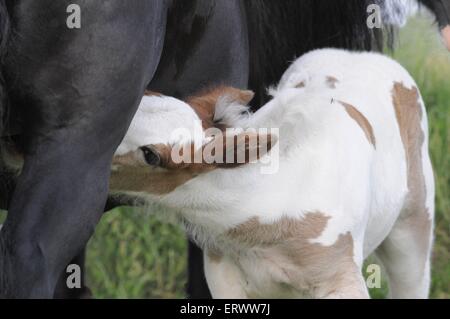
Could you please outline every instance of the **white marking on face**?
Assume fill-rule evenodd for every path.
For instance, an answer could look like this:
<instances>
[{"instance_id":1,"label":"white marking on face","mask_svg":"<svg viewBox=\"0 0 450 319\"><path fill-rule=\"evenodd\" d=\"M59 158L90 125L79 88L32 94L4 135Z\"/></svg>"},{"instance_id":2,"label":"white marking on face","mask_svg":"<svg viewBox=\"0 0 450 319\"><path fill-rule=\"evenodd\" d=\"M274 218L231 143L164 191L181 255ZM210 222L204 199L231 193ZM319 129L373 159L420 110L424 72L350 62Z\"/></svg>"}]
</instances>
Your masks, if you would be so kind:
<instances>
[{"instance_id":1,"label":"white marking on face","mask_svg":"<svg viewBox=\"0 0 450 319\"><path fill-rule=\"evenodd\" d=\"M136 114L124 139L117 150L116 155L123 155L136 150L143 145L164 144L186 144L191 141L192 137L199 136L201 139L203 135L203 130L201 122L198 116L190 106L184 102L174 98L168 97L148 96L144 96L138 109Z\"/></svg>"}]
</instances>

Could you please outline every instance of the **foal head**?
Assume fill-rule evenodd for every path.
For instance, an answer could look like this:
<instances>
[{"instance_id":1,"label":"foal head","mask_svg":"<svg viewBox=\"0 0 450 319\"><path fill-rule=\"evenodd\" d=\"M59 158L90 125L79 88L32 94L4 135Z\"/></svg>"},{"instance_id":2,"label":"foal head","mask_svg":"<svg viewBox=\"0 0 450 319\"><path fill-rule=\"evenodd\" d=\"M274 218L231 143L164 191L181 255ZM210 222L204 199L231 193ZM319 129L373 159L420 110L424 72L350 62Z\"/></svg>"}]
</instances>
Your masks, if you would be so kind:
<instances>
[{"instance_id":1,"label":"foal head","mask_svg":"<svg viewBox=\"0 0 450 319\"><path fill-rule=\"evenodd\" d=\"M170 193L179 186L200 175L218 169L235 168L255 161L267 153L276 142L276 137L269 134L259 134L255 132L241 131L230 133L224 130L233 125L232 121L248 117L246 104L253 98L253 92L223 86L202 92L183 101L155 94L145 96L126 136L114 158L111 188L115 190L147 193L160 195Z\"/></svg>"}]
</instances>

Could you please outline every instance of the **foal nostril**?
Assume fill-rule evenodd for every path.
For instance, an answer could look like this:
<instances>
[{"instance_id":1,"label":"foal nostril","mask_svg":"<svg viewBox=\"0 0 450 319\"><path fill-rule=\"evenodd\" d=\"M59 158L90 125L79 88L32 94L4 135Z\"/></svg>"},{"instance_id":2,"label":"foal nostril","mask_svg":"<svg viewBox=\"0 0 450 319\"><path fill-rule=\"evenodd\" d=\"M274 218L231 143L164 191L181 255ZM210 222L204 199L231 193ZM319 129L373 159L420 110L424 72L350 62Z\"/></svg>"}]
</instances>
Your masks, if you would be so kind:
<instances>
[{"instance_id":1,"label":"foal nostril","mask_svg":"<svg viewBox=\"0 0 450 319\"><path fill-rule=\"evenodd\" d=\"M150 165L156 166L160 165L161 161L159 154L152 149L153 148L147 147L145 147L147 146L139 148L143 151L145 162Z\"/></svg>"}]
</instances>

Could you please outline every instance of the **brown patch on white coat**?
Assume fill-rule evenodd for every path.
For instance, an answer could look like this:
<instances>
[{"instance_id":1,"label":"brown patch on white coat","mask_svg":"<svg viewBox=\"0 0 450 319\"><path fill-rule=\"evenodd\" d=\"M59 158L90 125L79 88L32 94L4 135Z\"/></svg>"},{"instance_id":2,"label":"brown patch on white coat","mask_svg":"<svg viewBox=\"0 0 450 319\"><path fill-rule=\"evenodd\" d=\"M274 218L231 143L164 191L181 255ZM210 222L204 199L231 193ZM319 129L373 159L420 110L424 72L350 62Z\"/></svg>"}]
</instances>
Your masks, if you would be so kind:
<instances>
[{"instance_id":1,"label":"brown patch on white coat","mask_svg":"<svg viewBox=\"0 0 450 319\"><path fill-rule=\"evenodd\" d=\"M144 192L157 195L161 195L169 193L197 176L219 168L234 168L257 160L269 152L277 142L276 137L269 134L265 135L245 132L237 135L217 137L197 150L194 144L187 145L179 149L176 155L183 159L185 154L190 157L185 161L177 163L173 159L173 148L168 145L161 144L145 146L138 150L124 155L114 157L113 164L116 168L112 172L110 183L111 189L133 192ZM156 163L147 163L145 152L147 152ZM205 158L204 154L211 155L211 158Z\"/></svg>"},{"instance_id":2,"label":"brown patch on white coat","mask_svg":"<svg viewBox=\"0 0 450 319\"><path fill-rule=\"evenodd\" d=\"M247 90L241 90L236 88L225 86L219 86L205 90L193 96L189 97L186 101L195 111L202 121L203 128L206 129L214 127L224 130L226 127L221 126L214 122L215 111L218 101L222 98L227 99L227 102L238 102L239 104L246 105L254 98L254 92Z\"/></svg>"},{"instance_id":3,"label":"brown patch on white coat","mask_svg":"<svg viewBox=\"0 0 450 319\"><path fill-rule=\"evenodd\" d=\"M347 103L339 101L339 103L343 105L344 106L346 111L349 115L361 128L370 144L372 144L375 149L376 147L376 140L372 126L368 120L358 109L351 105Z\"/></svg>"},{"instance_id":4,"label":"brown patch on white coat","mask_svg":"<svg viewBox=\"0 0 450 319\"><path fill-rule=\"evenodd\" d=\"M297 88L304 88L306 85L304 81L303 81L299 83L294 87Z\"/></svg>"},{"instance_id":5,"label":"brown patch on white coat","mask_svg":"<svg viewBox=\"0 0 450 319\"><path fill-rule=\"evenodd\" d=\"M187 98L185 102L190 105L199 117L202 122L203 129L206 129L214 127L223 131L227 128L221 124L215 123L214 119L216 107L220 99L226 99L227 102L231 103L236 102L242 105L247 105L254 98L254 92L250 90L243 90L228 86L221 85L219 86L203 90L198 93ZM152 96L163 97L163 94L149 90L145 90L144 96Z\"/></svg>"},{"instance_id":6,"label":"brown patch on white coat","mask_svg":"<svg viewBox=\"0 0 450 319\"><path fill-rule=\"evenodd\" d=\"M415 230L418 240L417 244L421 252L427 254L432 225L426 205L426 185L423 166L422 153L422 147L425 140L425 135L422 129L421 125L423 114L419 92L415 86L409 89L401 83L395 82L392 92L393 104L394 107L407 162L407 184L409 192L405 207L400 218Z\"/></svg>"},{"instance_id":7,"label":"brown patch on white coat","mask_svg":"<svg viewBox=\"0 0 450 319\"><path fill-rule=\"evenodd\" d=\"M217 250L211 249L209 249L207 253L209 260L210 261L217 264L221 262L223 257L223 254Z\"/></svg>"},{"instance_id":8,"label":"brown patch on white coat","mask_svg":"<svg viewBox=\"0 0 450 319\"><path fill-rule=\"evenodd\" d=\"M149 90L145 90L144 95L145 96L152 96L163 97L164 95L158 92L153 91Z\"/></svg>"},{"instance_id":9,"label":"brown patch on white coat","mask_svg":"<svg viewBox=\"0 0 450 319\"><path fill-rule=\"evenodd\" d=\"M441 31L442 37L445 45L448 50L450 51L450 25L446 25Z\"/></svg>"},{"instance_id":10,"label":"brown patch on white coat","mask_svg":"<svg viewBox=\"0 0 450 319\"><path fill-rule=\"evenodd\" d=\"M329 88L335 89L336 88L336 84L340 81L335 77L333 76L327 76L326 79L326 83Z\"/></svg>"},{"instance_id":11,"label":"brown patch on white coat","mask_svg":"<svg viewBox=\"0 0 450 319\"><path fill-rule=\"evenodd\" d=\"M251 249L257 247L261 248L266 252L265 256L277 256L278 264L289 279L288 285L291 285L294 289L314 291L317 297L325 297L344 287L356 296L364 297L367 293L361 290L358 280L357 282L359 270L353 259L353 239L350 233L341 234L333 245L327 246L316 243L311 243L312 239L318 238L326 228L329 218L321 212L307 213L303 219L297 219L285 217L276 222L269 224L262 224L257 216L227 232L226 236Z\"/></svg>"}]
</instances>

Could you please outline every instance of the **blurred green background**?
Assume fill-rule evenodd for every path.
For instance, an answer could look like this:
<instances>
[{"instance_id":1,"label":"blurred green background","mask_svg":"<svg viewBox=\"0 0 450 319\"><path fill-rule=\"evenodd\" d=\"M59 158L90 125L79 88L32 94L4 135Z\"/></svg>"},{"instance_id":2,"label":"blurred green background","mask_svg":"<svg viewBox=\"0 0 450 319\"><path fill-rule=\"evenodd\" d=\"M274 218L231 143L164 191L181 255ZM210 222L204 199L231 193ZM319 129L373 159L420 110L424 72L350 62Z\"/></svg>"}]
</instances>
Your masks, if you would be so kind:
<instances>
[{"instance_id":1,"label":"blurred green background","mask_svg":"<svg viewBox=\"0 0 450 319\"><path fill-rule=\"evenodd\" d=\"M185 298L185 287L187 279L187 244L184 233L177 226L161 222L155 218L128 208L123 208L108 213L102 220L89 244L87 260L87 280L96 298ZM444 50L436 31L435 27L429 17L414 18L400 33L399 42L394 53L389 53L412 73L418 84L427 106L430 125L430 146L437 184L435 245L433 254L431 298L450 298L450 112L450 53ZM384 281L382 289L371 289L371 295L376 298L384 298L388 289Z\"/></svg>"}]
</instances>

